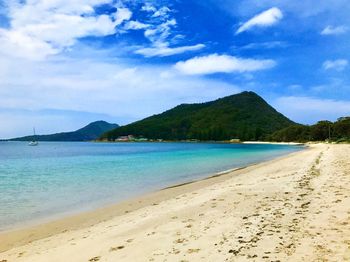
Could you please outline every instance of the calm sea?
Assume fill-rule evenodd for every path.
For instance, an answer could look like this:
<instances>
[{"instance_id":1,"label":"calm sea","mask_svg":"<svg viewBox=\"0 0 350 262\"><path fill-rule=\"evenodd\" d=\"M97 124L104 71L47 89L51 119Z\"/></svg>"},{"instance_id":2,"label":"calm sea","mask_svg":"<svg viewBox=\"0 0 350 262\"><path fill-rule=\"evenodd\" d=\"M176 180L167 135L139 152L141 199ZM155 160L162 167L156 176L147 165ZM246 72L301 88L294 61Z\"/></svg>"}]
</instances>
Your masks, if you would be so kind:
<instances>
[{"instance_id":1,"label":"calm sea","mask_svg":"<svg viewBox=\"0 0 350 262\"><path fill-rule=\"evenodd\" d=\"M179 183L200 179L221 171L269 159L302 149L300 146L225 144L183 143L94 143L42 142L36 147L31 147L23 142L0 142L0 231L20 225L92 209Z\"/></svg>"}]
</instances>

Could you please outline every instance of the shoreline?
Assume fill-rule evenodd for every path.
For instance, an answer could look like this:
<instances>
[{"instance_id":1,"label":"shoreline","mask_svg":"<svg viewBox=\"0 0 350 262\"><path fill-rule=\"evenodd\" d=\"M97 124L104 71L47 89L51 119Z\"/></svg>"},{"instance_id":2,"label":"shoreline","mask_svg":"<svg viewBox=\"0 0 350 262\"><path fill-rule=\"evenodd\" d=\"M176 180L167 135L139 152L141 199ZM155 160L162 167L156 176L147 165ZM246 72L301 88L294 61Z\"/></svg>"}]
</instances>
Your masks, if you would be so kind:
<instances>
[{"instance_id":1,"label":"shoreline","mask_svg":"<svg viewBox=\"0 0 350 262\"><path fill-rule=\"evenodd\" d=\"M55 235L60 233L89 227L117 216L123 215L151 205L156 205L163 201L170 199L182 194L187 193L218 183L222 182L242 173L253 169L257 166L264 166L282 160L309 149L306 144L303 150L293 152L264 161L254 163L244 166L234 168L218 172L203 178L173 185L116 203L107 205L89 210L76 213L69 213L65 215L46 219L42 219L26 223L23 225L16 225L12 228L0 232L0 253L8 250L12 248L21 246L32 242L38 240Z\"/></svg>"},{"instance_id":2,"label":"shoreline","mask_svg":"<svg viewBox=\"0 0 350 262\"><path fill-rule=\"evenodd\" d=\"M160 261L350 261L350 198L349 194L350 186L350 145L313 144L303 150L208 179L161 190L145 197L139 202L134 198L135 205L124 204L124 214L120 208L103 209L82 215L78 218L67 218L64 223L44 227L30 235L25 238L17 233L17 239L21 240L23 245L15 241L18 246L0 253L0 261L22 262L101 261ZM29 238L38 237L40 232L44 238L34 241ZM12 234L12 241L16 240L16 234ZM54 233L59 229L63 231Z\"/></svg>"},{"instance_id":3,"label":"shoreline","mask_svg":"<svg viewBox=\"0 0 350 262\"><path fill-rule=\"evenodd\" d=\"M264 144L281 145L289 145L294 146L292 145L296 146L305 145L305 143L293 142L273 142L257 141L245 141L241 143L244 144Z\"/></svg>"}]
</instances>

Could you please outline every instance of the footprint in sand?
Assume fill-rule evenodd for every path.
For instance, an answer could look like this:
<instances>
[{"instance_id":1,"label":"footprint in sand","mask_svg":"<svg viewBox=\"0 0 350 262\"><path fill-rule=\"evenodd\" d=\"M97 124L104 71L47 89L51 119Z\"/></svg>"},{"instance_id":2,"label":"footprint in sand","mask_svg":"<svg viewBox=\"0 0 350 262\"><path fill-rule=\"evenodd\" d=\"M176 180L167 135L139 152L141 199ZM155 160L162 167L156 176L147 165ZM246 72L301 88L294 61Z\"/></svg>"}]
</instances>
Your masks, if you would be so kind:
<instances>
[{"instance_id":1,"label":"footprint in sand","mask_svg":"<svg viewBox=\"0 0 350 262\"><path fill-rule=\"evenodd\" d=\"M97 257L94 257L88 260L91 262L98 261L102 258L99 256L95 256Z\"/></svg>"},{"instance_id":2,"label":"footprint in sand","mask_svg":"<svg viewBox=\"0 0 350 262\"><path fill-rule=\"evenodd\" d=\"M183 238L179 239L178 239L174 241L174 243L179 244L181 244L188 241L187 239Z\"/></svg>"},{"instance_id":3,"label":"footprint in sand","mask_svg":"<svg viewBox=\"0 0 350 262\"><path fill-rule=\"evenodd\" d=\"M109 251L111 252L120 250L125 248L125 246L118 246L116 247L111 247Z\"/></svg>"},{"instance_id":4,"label":"footprint in sand","mask_svg":"<svg viewBox=\"0 0 350 262\"><path fill-rule=\"evenodd\" d=\"M197 253L201 250L199 249L188 249L187 253L191 254L193 253Z\"/></svg>"},{"instance_id":5,"label":"footprint in sand","mask_svg":"<svg viewBox=\"0 0 350 262\"><path fill-rule=\"evenodd\" d=\"M18 257L22 257L23 256L25 252L20 252L19 254L18 252ZM2 261L1 260L1 262L2 262Z\"/></svg>"}]
</instances>

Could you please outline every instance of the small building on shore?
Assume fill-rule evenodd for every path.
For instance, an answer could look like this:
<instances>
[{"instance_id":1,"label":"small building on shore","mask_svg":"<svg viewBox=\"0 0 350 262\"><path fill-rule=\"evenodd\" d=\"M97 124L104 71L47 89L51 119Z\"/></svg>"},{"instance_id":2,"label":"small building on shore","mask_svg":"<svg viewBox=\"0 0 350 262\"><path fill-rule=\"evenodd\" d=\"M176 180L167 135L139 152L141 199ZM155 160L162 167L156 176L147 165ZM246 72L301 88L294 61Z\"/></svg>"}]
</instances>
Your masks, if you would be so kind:
<instances>
[{"instance_id":1,"label":"small building on shore","mask_svg":"<svg viewBox=\"0 0 350 262\"><path fill-rule=\"evenodd\" d=\"M133 135L129 135L127 136L121 136L116 139L115 138L115 142L126 142L135 141L135 137Z\"/></svg>"}]
</instances>

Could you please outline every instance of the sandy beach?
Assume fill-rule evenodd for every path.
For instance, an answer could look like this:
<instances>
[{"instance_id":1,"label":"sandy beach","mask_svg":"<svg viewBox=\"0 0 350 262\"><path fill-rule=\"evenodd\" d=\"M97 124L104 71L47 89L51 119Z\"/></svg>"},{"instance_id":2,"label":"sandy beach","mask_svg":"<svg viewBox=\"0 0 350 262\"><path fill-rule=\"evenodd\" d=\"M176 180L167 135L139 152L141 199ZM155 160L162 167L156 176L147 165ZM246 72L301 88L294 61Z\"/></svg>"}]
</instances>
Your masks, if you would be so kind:
<instances>
[{"instance_id":1,"label":"sandy beach","mask_svg":"<svg viewBox=\"0 0 350 262\"><path fill-rule=\"evenodd\" d=\"M62 261L350 261L350 145L315 144L300 152L200 181L163 190L138 199L134 199L117 205L26 229L0 234L0 262L25 261L45 262Z\"/></svg>"}]
</instances>

